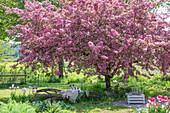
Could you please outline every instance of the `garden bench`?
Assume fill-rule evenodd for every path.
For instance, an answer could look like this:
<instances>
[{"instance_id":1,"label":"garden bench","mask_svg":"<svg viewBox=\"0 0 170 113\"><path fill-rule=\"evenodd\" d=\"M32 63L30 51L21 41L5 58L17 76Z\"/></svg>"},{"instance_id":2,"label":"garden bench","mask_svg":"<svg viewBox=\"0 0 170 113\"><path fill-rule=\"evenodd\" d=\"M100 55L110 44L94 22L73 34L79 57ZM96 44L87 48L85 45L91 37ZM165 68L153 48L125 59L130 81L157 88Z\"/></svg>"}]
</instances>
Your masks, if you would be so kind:
<instances>
[{"instance_id":1,"label":"garden bench","mask_svg":"<svg viewBox=\"0 0 170 113\"><path fill-rule=\"evenodd\" d=\"M20 74L17 75L13 74L1 74L0 77L15 77L13 78L18 77L25 77L25 85L26 83L26 76L28 75Z\"/></svg>"},{"instance_id":2,"label":"garden bench","mask_svg":"<svg viewBox=\"0 0 170 113\"><path fill-rule=\"evenodd\" d=\"M129 95L127 96L128 104L134 103L133 104L139 103L144 104L145 104L145 95L143 94L139 94L141 95Z\"/></svg>"}]
</instances>

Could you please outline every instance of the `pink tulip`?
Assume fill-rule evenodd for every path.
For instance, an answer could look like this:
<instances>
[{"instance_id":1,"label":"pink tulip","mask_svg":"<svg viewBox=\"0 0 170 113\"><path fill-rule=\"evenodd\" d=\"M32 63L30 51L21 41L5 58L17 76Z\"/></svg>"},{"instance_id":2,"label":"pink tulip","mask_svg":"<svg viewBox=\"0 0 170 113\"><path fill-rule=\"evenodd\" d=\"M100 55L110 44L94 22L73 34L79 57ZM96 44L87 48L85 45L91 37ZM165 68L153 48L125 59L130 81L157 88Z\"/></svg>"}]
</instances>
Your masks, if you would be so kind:
<instances>
[{"instance_id":1,"label":"pink tulip","mask_svg":"<svg viewBox=\"0 0 170 113\"><path fill-rule=\"evenodd\" d=\"M151 101L151 97L148 97L148 100Z\"/></svg>"},{"instance_id":2,"label":"pink tulip","mask_svg":"<svg viewBox=\"0 0 170 113\"><path fill-rule=\"evenodd\" d=\"M152 97L152 101L155 101L155 97Z\"/></svg>"},{"instance_id":3,"label":"pink tulip","mask_svg":"<svg viewBox=\"0 0 170 113\"><path fill-rule=\"evenodd\" d=\"M168 99L164 102L168 103L169 101L169 99Z\"/></svg>"},{"instance_id":4,"label":"pink tulip","mask_svg":"<svg viewBox=\"0 0 170 113\"><path fill-rule=\"evenodd\" d=\"M157 98L162 98L161 94L160 96L159 94Z\"/></svg>"},{"instance_id":5,"label":"pink tulip","mask_svg":"<svg viewBox=\"0 0 170 113\"><path fill-rule=\"evenodd\" d=\"M158 95L157 98L160 103L162 100L162 96L160 95Z\"/></svg>"},{"instance_id":6,"label":"pink tulip","mask_svg":"<svg viewBox=\"0 0 170 113\"><path fill-rule=\"evenodd\" d=\"M169 98L167 101L166 99L166 104L168 107L169 102Z\"/></svg>"},{"instance_id":7,"label":"pink tulip","mask_svg":"<svg viewBox=\"0 0 170 113\"><path fill-rule=\"evenodd\" d=\"M151 106L151 103L147 103L146 105L147 107Z\"/></svg>"},{"instance_id":8,"label":"pink tulip","mask_svg":"<svg viewBox=\"0 0 170 113\"><path fill-rule=\"evenodd\" d=\"M159 105L155 104L156 107L159 107L157 106Z\"/></svg>"},{"instance_id":9,"label":"pink tulip","mask_svg":"<svg viewBox=\"0 0 170 113\"><path fill-rule=\"evenodd\" d=\"M164 96L164 99L165 101L169 99L168 98L167 96Z\"/></svg>"},{"instance_id":10,"label":"pink tulip","mask_svg":"<svg viewBox=\"0 0 170 113\"><path fill-rule=\"evenodd\" d=\"M153 104L156 104L155 97L152 98Z\"/></svg>"}]
</instances>

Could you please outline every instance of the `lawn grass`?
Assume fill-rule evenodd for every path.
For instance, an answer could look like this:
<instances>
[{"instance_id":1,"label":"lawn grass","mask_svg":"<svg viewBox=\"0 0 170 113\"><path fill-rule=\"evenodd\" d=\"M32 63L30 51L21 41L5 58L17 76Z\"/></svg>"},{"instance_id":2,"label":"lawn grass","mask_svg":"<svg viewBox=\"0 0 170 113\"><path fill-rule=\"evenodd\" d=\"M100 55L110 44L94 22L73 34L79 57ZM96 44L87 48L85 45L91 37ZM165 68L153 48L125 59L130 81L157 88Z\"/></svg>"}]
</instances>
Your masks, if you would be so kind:
<instances>
[{"instance_id":1,"label":"lawn grass","mask_svg":"<svg viewBox=\"0 0 170 113\"><path fill-rule=\"evenodd\" d=\"M114 106L114 105L103 102L97 104L93 104L85 102L81 102L81 103L74 104L74 107L77 109L76 112L81 113L114 113L112 112L119 113L132 113L134 110L127 107L121 106Z\"/></svg>"},{"instance_id":2,"label":"lawn grass","mask_svg":"<svg viewBox=\"0 0 170 113\"><path fill-rule=\"evenodd\" d=\"M134 87L141 88L144 90L145 97L147 98L148 96L155 97L160 94L163 96L167 96L170 97L170 91L167 90L167 87L170 87L170 81L166 81L162 80L159 71L155 71L156 75L156 76L151 77L151 79L147 79L146 77L139 76L139 78L137 81L135 78L131 77L126 81L127 86L125 86L122 82L121 84L120 76L115 76L111 79L111 84L113 87L118 83L113 83L112 81L115 80L117 80L120 86L118 89L119 92L123 91L120 89L123 88L130 88ZM90 88L90 86L92 86L97 83L101 85L103 89L104 87L105 89L105 81L98 81L97 77L94 76L88 80L93 80L93 83L91 83L87 82L87 79L84 79L84 76L82 71L80 75L78 75L74 72L75 73L68 73L68 78L63 78L65 79L61 80L61 83L48 83L40 82L40 85L37 85L33 83L29 83L21 85L17 85L21 88L16 90L16 95L23 93L22 88L26 87L27 88L30 86L35 87L35 86L39 88L37 89L43 89L50 88L62 90L70 89L70 87L68 83L67 85L68 80L71 81L72 81L71 84L72 86L73 84L77 87L84 88ZM105 101L94 102L88 101L81 101L73 104L72 103L68 103L68 104L73 106L76 108L73 110L79 113L114 113L132 113L134 109L130 109L126 107L118 106L114 106L111 104ZM9 88L9 85L1 85L0 88L0 101L7 102L8 98L10 97L11 91ZM7 70L11 68L8 66L15 64L15 62L11 62L6 64ZM86 83L79 83L83 80L86 80ZM123 98L119 97L118 98L114 98L119 100ZM0 63L1 66L4 63ZM125 95L124 91L122 94ZM91 89L94 91L95 91L95 89ZM28 95L28 92L25 94ZM31 76L33 74L32 72ZM33 78L28 78L31 79ZM78 83L77 81L78 79Z\"/></svg>"}]
</instances>

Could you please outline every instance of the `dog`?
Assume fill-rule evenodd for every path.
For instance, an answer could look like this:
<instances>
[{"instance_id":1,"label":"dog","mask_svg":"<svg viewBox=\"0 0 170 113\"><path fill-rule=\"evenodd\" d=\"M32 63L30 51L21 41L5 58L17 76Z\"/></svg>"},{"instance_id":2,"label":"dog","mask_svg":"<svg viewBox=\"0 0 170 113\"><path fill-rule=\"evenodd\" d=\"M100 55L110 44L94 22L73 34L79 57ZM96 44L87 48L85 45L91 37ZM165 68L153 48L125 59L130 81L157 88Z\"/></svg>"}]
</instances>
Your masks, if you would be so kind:
<instances>
[{"instance_id":1,"label":"dog","mask_svg":"<svg viewBox=\"0 0 170 113\"><path fill-rule=\"evenodd\" d=\"M78 87L74 87L74 83L73 85L70 85L72 93L75 91L81 92L81 89Z\"/></svg>"}]
</instances>

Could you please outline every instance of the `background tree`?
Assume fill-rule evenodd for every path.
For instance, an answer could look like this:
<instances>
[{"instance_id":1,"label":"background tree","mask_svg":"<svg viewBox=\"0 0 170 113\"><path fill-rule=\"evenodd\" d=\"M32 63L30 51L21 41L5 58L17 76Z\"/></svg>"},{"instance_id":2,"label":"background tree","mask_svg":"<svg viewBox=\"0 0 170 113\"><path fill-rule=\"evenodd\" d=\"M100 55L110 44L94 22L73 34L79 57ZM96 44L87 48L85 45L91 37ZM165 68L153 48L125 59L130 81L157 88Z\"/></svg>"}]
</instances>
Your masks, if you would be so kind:
<instances>
[{"instance_id":1,"label":"background tree","mask_svg":"<svg viewBox=\"0 0 170 113\"><path fill-rule=\"evenodd\" d=\"M9 61L9 60L14 58L15 57L11 55L14 55L15 53L14 49L11 49L10 51L11 45L10 43L5 43L4 41L0 41L0 62L4 62Z\"/></svg>"},{"instance_id":2,"label":"background tree","mask_svg":"<svg viewBox=\"0 0 170 113\"><path fill-rule=\"evenodd\" d=\"M18 22L17 21L19 17L14 13L10 14L5 13L5 9L4 11L3 6L10 7L8 8L13 8L24 9L24 3L25 5L24 1L26 0L1 0L0 3L0 18L1 16L0 21L0 39L5 41L8 37L9 38L8 40L18 41L18 38L16 37L10 36L4 31L11 29L11 26L15 26L16 25L20 23ZM54 6L55 5L56 7L60 7L58 1L56 0L50 0ZM41 2L45 0L36 0L34 1L38 1Z\"/></svg>"}]
</instances>

